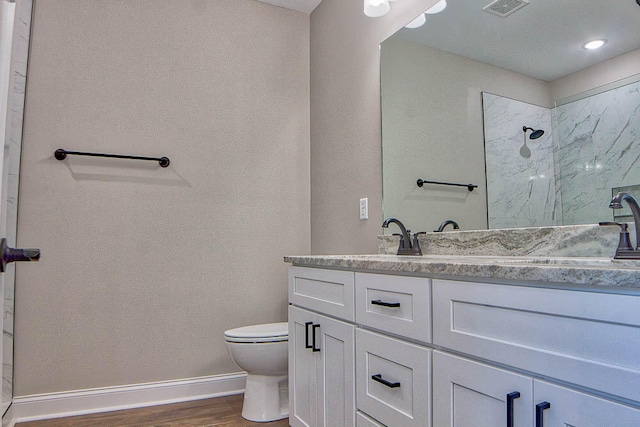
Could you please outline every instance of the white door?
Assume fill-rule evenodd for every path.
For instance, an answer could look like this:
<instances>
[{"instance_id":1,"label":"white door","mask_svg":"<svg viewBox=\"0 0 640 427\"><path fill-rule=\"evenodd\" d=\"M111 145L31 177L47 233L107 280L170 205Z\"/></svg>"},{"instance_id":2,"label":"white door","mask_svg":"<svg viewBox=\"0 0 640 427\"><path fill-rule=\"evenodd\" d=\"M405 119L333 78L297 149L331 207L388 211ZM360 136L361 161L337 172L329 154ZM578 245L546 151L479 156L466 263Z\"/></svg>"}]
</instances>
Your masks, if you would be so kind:
<instances>
[{"instance_id":1,"label":"white door","mask_svg":"<svg viewBox=\"0 0 640 427\"><path fill-rule=\"evenodd\" d=\"M26 80L28 51L31 19L32 0L0 0L0 139L3 148L0 152L0 172L1 180L0 209L0 238L6 238L7 246L15 246L16 238L18 183ZM3 302L3 314L0 318L0 329L4 333L0 342L0 362L2 369L1 413L3 417L11 403L13 391L13 330L14 284L15 273L13 264L8 264L5 272L0 274L0 296ZM14 256L26 255L15 251ZM37 253L33 252L29 255L35 258Z\"/></svg>"}]
</instances>

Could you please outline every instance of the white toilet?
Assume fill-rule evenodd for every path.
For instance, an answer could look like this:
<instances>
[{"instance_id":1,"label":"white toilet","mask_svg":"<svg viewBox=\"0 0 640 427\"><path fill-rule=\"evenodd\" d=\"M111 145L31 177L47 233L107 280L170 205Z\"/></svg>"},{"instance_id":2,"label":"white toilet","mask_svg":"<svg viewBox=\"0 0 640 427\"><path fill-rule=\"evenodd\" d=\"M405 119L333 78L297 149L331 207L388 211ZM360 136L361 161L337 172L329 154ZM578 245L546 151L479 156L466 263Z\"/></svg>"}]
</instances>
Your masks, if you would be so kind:
<instances>
[{"instance_id":1,"label":"white toilet","mask_svg":"<svg viewBox=\"0 0 640 427\"><path fill-rule=\"evenodd\" d=\"M250 421L263 422L278 420L288 417L288 326L287 322L247 326L229 330L224 333L228 351L234 362L242 369L248 373L246 383L242 413L242 417Z\"/></svg>"}]
</instances>

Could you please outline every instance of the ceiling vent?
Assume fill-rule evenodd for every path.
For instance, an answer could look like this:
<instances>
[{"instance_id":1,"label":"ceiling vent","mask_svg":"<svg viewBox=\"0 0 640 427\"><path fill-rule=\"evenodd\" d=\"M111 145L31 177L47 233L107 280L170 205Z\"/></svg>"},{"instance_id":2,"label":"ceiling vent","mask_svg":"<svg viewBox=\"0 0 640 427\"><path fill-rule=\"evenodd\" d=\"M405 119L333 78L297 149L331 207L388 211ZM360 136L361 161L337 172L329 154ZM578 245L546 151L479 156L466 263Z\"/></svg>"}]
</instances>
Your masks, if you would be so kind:
<instances>
[{"instance_id":1,"label":"ceiling vent","mask_svg":"<svg viewBox=\"0 0 640 427\"><path fill-rule=\"evenodd\" d=\"M496 0L491 3L483 8L483 11L496 15L500 17L504 18L508 16L529 4L529 1L525 0Z\"/></svg>"}]
</instances>

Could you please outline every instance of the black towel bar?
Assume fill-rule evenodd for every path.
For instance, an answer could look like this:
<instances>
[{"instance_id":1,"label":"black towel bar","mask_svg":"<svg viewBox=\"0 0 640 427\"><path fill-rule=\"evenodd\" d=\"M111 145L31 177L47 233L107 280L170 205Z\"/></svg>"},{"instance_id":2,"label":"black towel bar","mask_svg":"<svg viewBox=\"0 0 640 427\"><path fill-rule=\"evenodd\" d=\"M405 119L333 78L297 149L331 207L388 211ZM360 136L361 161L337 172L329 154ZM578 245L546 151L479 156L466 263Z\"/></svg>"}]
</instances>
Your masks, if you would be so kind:
<instances>
[{"instance_id":1,"label":"black towel bar","mask_svg":"<svg viewBox=\"0 0 640 427\"><path fill-rule=\"evenodd\" d=\"M472 184L466 184L452 183L433 181L428 181L420 179L418 179L417 182L418 187L423 187L424 184L428 184L445 185L452 186L467 187L468 191L472 191L479 186Z\"/></svg>"},{"instance_id":2,"label":"black towel bar","mask_svg":"<svg viewBox=\"0 0 640 427\"><path fill-rule=\"evenodd\" d=\"M157 161L161 167L165 168L170 165L170 159L167 157L159 157L161 158L151 157L134 156L124 155L110 154L98 153L86 152L70 151L62 149L57 149L54 153L55 158L60 161L65 159L69 155L89 156L96 157L118 158L123 159L145 160L150 161Z\"/></svg>"}]
</instances>

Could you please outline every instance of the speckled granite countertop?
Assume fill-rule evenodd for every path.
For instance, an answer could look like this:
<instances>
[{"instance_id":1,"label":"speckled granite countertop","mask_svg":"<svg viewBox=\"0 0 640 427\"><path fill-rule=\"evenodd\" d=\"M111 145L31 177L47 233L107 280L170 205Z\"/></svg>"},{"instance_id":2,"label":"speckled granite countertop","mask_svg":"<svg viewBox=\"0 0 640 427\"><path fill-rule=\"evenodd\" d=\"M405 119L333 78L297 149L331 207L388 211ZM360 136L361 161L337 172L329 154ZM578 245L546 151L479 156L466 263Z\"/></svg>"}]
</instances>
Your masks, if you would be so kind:
<instances>
[{"instance_id":1,"label":"speckled granite countertop","mask_svg":"<svg viewBox=\"0 0 640 427\"><path fill-rule=\"evenodd\" d=\"M429 277L457 277L467 280L478 279L527 284L534 282L561 285L561 287L598 288L631 289L640 291L640 261L620 261L605 257L574 257L494 256L432 255L425 255L420 257L402 256L379 254L381 255L337 255L315 256L288 256L283 260L294 265L373 272L398 273Z\"/></svg>"}]
</instances>

